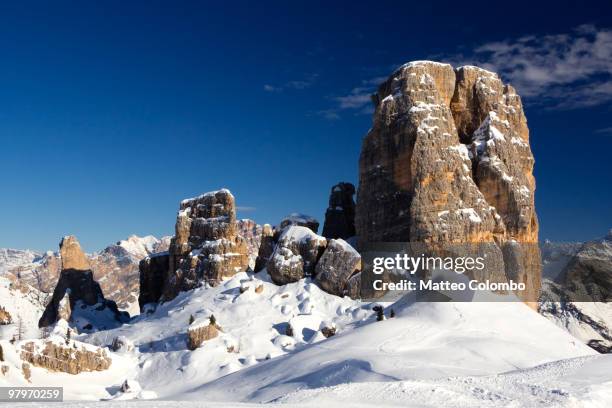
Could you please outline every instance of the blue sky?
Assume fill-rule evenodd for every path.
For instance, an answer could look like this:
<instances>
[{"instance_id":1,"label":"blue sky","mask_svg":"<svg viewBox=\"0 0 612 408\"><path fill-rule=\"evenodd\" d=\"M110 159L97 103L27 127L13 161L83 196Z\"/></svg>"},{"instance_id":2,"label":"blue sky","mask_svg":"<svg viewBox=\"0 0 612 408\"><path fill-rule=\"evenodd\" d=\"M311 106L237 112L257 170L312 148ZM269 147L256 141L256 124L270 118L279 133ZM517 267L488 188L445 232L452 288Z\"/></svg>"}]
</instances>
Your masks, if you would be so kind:
<instances>
[{"instance_id":1,"label":"blue sky","mask_svg":"<svg viewBox=\"0 0 612 408\"><path fill-rule=\"evenodd\" d=\"M377 82L405 61L431 58L459 63L476 63L498 70L523 93L536 163L537 209L541 223L541 237L556 240L583 240L603 236L612 225L612 175L610 161L612 142L612 7L603 2L567 7L558 2L515 2L499 11L491 3L395 2L234 2L230 5L202 2L133 2L29 2L0 5L0 169L3 179L0 206L0 247L56 249L61 236L75 233L87 251L94 251L131 234L169 235L172 231L179 200L225 186L233 191L240 209L239 216L275 224L285 214L296 211L312 214L322 222L330 187L340 181L357 182L358 157L362 139L370 126L368 96Z\"/></svg>"}]
</instances>

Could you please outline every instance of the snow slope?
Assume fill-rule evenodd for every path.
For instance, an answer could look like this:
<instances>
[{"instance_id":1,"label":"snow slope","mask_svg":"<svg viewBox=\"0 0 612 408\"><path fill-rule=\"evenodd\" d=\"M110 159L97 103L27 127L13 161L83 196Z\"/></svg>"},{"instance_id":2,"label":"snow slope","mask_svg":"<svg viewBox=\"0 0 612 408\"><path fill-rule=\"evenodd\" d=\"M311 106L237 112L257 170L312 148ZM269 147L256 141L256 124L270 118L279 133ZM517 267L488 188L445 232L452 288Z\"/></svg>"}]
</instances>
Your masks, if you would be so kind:
<instances>
[{"instance_id":1,"label":"snow slope","mask_svg":"<svg viewBox=\"0 0 612 408\"><path fill-rule=\"evenodd\" d=\"M19 322L21 316L22 338L38 338L39 334L38 325L38 321L44 310L44 301L45 297L35 289L27 285L15 283L15 279L12 280L6 277L0 276L0 306L4 307L12 317L13 323L8 325L0 325L0 340L10 340L14 335L18 338Z\"/></svg>"},{"instance_id":2,"label":"snow slope","mask_svg":"<svg viewBox=\"0 0 612 408\"><path fill-rule=\"evenodd\" d=\"M202 399L224 401L267 402L299 390L349 383L407 380L423 380L456 376L481 376L522 369L557 360L597 354L594 351L521 303L410 303L402 299L396 306L397 318L366 325L328 339L315 347L306 348L203 385L180 397L182 399Z\"/></svg>"},{"instance_id":3,"label":"snow slope","mask_svg":"<svg viewBox=\"0 0 612 408\"><path fill-rule=\"evenodd\" d=\"M450 377L426 380L417 380L382 383L345 384L311 390L301 390L283 397L276 401L284 404L326 407L327 406L357 406L361 405L419 407L523 407L609 407L612 402L612 355L576 358L548 363L527 370L515 370L500 374L485 376Z\"/></svg>"},{"instance_id":4,"label":"snow slope","mask_svg":"<svg viewBox=\"0 0 612 408\"><path fill-rule=\"evenodd\" d=\"M477 407L488 408L527 407L606 408L612 406L612 355L597 355L558 361L523 370L515 370L496 375L482 376L448 377L424 380L410 380L390 382L374 382L343 384L334 386L295 391L274 401L276 406L289 408L308 407L326 408L347 407L379 408L390 407L423 408L470 408ZM113 407L126 407L169 408L179 405L186 408L262 407L261 403L211 402L205 399L201 401L123 401L113 403ZM62 407L79 408L100 408L109 406L106 402L78 403L64 403ZM40 404L10 404L14 408L44 406Z\"/></svg>"},{"instance_id":5,"label":"snow slope","mask_svg":"<svg viewBox=\"0 0 612 408\"><path fill-rule=\"evenodd\" d=\"M194 389L202 384L277 356L301 349L325 339L319 329L323 326L335 326L338 332L351 330L353 326L371 321L374 315L367 304L346 298L340 298L323 292L315 285L306 280L283 286L277 286L269 282L269 277L261 272L255 276L243 272L215 287L204 287L181 293L177 298L162 304L152 313L144 313L119 328L75 337L80 340L102 346L110 345L115 337L121 337L134 345L133 350L122 353L134 359L134 369L125 379L138 381L143 390L154 392L160 397L164 398ZM212 313L223 330L219 337L208 341L195 351L187 350L187 331L191 315L194 319L194 327L207 320ZM292 328L294 336L286 336L288 323ZM261 284L261 292L254 292ZM101 389L109 384L99 384Z\"/></svg>"}]
</instances>

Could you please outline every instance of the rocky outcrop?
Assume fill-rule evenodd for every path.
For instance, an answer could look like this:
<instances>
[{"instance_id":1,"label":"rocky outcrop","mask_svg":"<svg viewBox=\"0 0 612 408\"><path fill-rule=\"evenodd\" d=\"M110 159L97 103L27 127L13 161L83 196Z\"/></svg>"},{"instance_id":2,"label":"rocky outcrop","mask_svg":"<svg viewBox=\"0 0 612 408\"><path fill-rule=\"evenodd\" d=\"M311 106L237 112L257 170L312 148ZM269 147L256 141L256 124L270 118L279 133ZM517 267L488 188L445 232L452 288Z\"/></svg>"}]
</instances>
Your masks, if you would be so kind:
<instances>
[{"instance_id":1,"label":"rocky outcrop","mask_svg":"<svg viewBox=\"0 0 612 408\"><path fill-rule=\"evenodd\" d=\"M142 310L145 304L157 302L161 298L163 291L163 284L166 280L169 269L170 261L170 256L168 252L148 256L139 262L139 280L140 286L138 299L140 310Z\"/></svg>"},{"instance_id":2,"label":"rocky outcrop","mask_svg":"<svg viewBox=\"0 0 612 408\"><path fill-rule=\"evenodd\" d=\"M267 263L267 270L270 276L275 283L281 285L297 281L307 276L313 275L315 271L315 265L325 249L326 243L325 238L321 237L305 226L287 226L282 232L273 253Z\"/></svg>"},{"instance_id":3,"label":"rocky outcrop","mask_svg":"<svg viewBox=\"0 0 612 408\"><path fill-rule=\"evenodd\" d=\"M360 160L360 180L356 213L356 228L361 244L377 242L414 242L425 243L431 246L477 244L492 258L505 260L506 269L489 271L494 276L526 283L528 291L522 295L525 300L536 301L540 285L540 266L537 239L538 226L534 203L535 182L532 173L534 162L529 145L529 134L520 99L512 87L503 84L496 74L474 67L453 69L450 65L427 61L417 61L402 66L383 83L374 97L375 109L372 128L364 139Z\"/></svg>"},{"instance_id":4,"label":"rocky outcrop","mask_svg":"<svg viewBox=\"0 0 612 408\"><path fill-rule=\"evenodd\" d=\"M201 346L204 341L210 340L217 337L222 330L220 326L214 321L214 318L210 318L205 324L199 324L195 321L187 331L188 345L189 350L194 350Z\"/></svg>"},{"instance_id":5,"label":"rocky outcrop","mask_svg":"<svg viewBox=\"0 0 612 408\"><path fill-rule=\"evenodd\" d=\"M249 262L249 268L253 271L255 268L257 259L262 239L262 233L263 229L261 225L257 224L255 221L248 219L237 220L237 234L245 240L247 246Z\"/></svg>"},{"instance_id":6,"label":"rocky outcrop","mask_svg":"<svg viewBox=\"0 0 612 408\"><path fill-rule=\"evenodd\" d=\"M233 195L226 188L218 191L207 193L195 198L184 200L181 203L176 225L176 234L170 246L170 272L162 295L162 299L173 299L179 291L193 289L204 279L212 285L216 285L225 277L229 277L240 271L246 270L249 261L247 244L245 239L237 234L235 201Z\"/></svg>"},{"instance_id":7,"label":"rocky outcrop","mask_svg":"<svg viewBox=\"0 0 612 408\"><path fill-rule=\"evenodd\" d=\"M249 251L247 239L239 234L236 219L235 199L229 190L224 189L207 193L195 198L187 199L181 202L175 225L175 235L172 239L169 247L166 267L166 254L143 260L140 265L141 292L139 298L140 307L147 303L173 299L179 292L192 289L200 285L204 281L212 285L218 284L223 278L232 276L239 271L245 271L249 266Z\"/></svg>"},{"instance_id":8,"label":"rocky outcrop","mask_svg":"<svg viewBox=\"0 0 612 408\"><path fill-rule=\"evenodd\" d=\"M355 187L350 183L342 182L332 187L329 200L329 205L326 211L324 225L322 235L328 239L334 239L339 238L346 239L355 236L355 203L353 197L355 193Z\"/></svg>"},{"instance_id":9,"label":"rocky outcrop","mask_svg":"<svg viewBox=\"0 0 612 408\"><path fill-rule=\"evenodd\" d=\"M12 323L12 317L10 314L4 307L0 306L0 325L7 325Z\"/></svg>"},{"instance_id":10,"label":"rocky outcrop","mask_svg":"<svg viewBox=\"0 0 612 408\"><path fill-rule=\"evenodd\" d=\"M274 232L270 224L264 224L262 229L261 240L257 257L254 269L255 272L258 272L266 267L266 265L271 256L274 251L275 244L274 237Z\"/></svg>"},{"instance_id":11,"label":"rocky outcrop","mask_svg":"<svg viewBox=\"0 0 612 408\"><path fill-rule=\"evenodd\" d=\"M82 372L101 371L108 369L111 365L112 361L104 349L83 343L72 342L72 345L64 345L57 339L45 341L29 341L22 345L20 356L22 360L34 366L41 367L53 372L62 372L75 375ZM73 264L70 266L76 266L80 264Z\"/></svg>"},{"instance_id":12,"label":"rocky outcrop","mask_svg":"<svg viewBox=\"0 0 612 408\"><path fill-rule=\"evenodd\" d=\"M289 226L302 226L311 229L314 233L318 233L319 222L315 218L308 215L297 213L292 213L281 220L279 227L279 232Z\"/></svg>"},{"instance_id":13,"label":"rocky outcrop","mask_svg":"<svg viewBox=\"0 0 612 408\"><path fill-rule=\"evenodd\" d=\"M79 315L87 314L89 309L95 309L96 314L103 314L116 322L123 322L130 318L126 312L119 312L115 302L105 298L99 285L94 278L88 262L82 251L78 242L74 236L68 236L63 238L60 244L60 251L62 262L62 270L51 299L39 321L39 327L46 327L52 325L60 319L62 314L66 315L66 307L62 300L67 296L69 303L69 319L76 325L79 330L92 323L87 317L81 323L75 318ZM106 321L96 328L110 328Z\"/></svg>"},{"instance_id":14,"label":"rocky outcrop","mask_svg":"<svg viewBox=\"0 0 612 408\"><path fill-rule=\"evenodd\" d=\"M346 293L349 279L361 269L361 255L345 241L341 239L332 239L328 241L326 249L316 265L316 282L321 288L327 292L338 296L342 296Z\"/></svg>"}]
</instances>

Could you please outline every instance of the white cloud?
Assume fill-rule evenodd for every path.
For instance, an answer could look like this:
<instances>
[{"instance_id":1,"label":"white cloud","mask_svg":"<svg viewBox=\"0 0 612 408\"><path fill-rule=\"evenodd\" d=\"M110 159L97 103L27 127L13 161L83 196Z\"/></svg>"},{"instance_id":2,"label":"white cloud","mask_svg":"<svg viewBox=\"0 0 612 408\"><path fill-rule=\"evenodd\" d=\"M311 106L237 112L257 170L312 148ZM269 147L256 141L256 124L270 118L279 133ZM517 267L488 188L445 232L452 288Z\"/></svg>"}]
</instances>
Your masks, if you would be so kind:
<instances>
[{"instance_id":1,"label":"white cloud","mask_svg":"<svg viewBox=\"0 0 612 408\"><path fill-rule=\"evenodd\" d=\"M269 92L281 92L286 89L303 90L308 88L312 86L316 82L318 78L318 74L308 74L302 79L298 80L294 80L288 81L281 85L277 85L265 84L263 87L264 91Z\"/></svg>"},{"instance_id":2,"label":"white cloud","mask_svg":"<svg viewBox=\"0 0 612 408\"><path fill-rule=\"evenodd\" d=\"M341 117L337 110L335 109L325 109L327 110L323 110L316 112L316 114L321 116L328 120L339 120Z\"/></svg>"},{"instance_id":3,"label":"white cloud","mask_svg":"<svg viewBox=\"0 0 612 408\"><path fill-rule=\"evenodd\" d=\"M374 113L371 101L371 95L375 93L378 86L388 78L380 76L361 81L361 85L352 89L347 95L337 96L332 98L336 103L336 107L322 112L326 112L325 116L329 119L339 119L340 117L338 112L342 110L354 110L357 115ZM333 112L333 116L329 114Z\"/></svg>"},{"instance_id":4,"label":"white cloud","mask_svg":"<svg viewBox=\"0 0 612 408\"><path fill-rule=\"evenodd\" d=\"M607 127L605 128L598 129L593 133L601 134L605 134L612 135L612 127Z\"/></svg>"},{"instance_id":5,"label":"white cloud","mask_svg":"<svg viewBox=\"0 0 612 408\"><path fill-rule=\"evenodd\" d=\"M269 84L265 84L263 87L263 89L267 92L278 92L282 90L282 88L276 87L272 85Z\"/></svg>"},{"instance_id":6,"label":"white cloud","mask_svg":"<svg viewBox=\"0 0 612 408\"><path fill-rule=\"evenodd\" d=\"M456 65L472 64L498 72L504 79L512 84L523 97L534 103L546 104L554 108L574 108L595 106L612 101L612 30L600 28L593 25L581 25L568 33L538 36L526 36L517 39L486 43L476 47L470 56L456 56L451 58Z\"/></svg>"}]
</instances>

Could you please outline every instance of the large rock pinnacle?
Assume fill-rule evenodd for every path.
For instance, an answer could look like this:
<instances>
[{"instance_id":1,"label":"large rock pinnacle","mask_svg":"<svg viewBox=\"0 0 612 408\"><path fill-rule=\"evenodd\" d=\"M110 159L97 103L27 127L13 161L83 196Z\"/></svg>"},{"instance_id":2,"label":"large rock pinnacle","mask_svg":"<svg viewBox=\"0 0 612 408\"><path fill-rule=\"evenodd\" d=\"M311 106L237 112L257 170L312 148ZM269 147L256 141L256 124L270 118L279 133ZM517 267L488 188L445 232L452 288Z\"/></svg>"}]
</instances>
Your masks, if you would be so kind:
<instances>
[{"instance_id":1,"label":"large rock pinnacle","mask_svg":"<svg viewBox=\"0 0 612 408\"><path fill-rule=\"evenodd\" d=\"M114 325L129 320L129 314L119 311L115 302L105 299L100 286L94 278L93 273L76 237L67 235L60 243L60 249L62 268L51 299L39 321L39 327L45 327L55 324L60 318L68 321L78 330L109 329ZM107 315L98 326L93 326L97 323L90 318L92 314Z\"/></svg>"},{"instance_id":2,"label":"large rock pinnacle","mask_svg":"<svg viewBox=\"0 0 612 408\"><path fill-rule=\"evenodd\" d=\"M356 213L356 230L361 242L420 242L428 244L484 244L497 248L494 252L513 265L512 271L505 270L506 277L525 282L531 291L528 297L532 300L540 286L539 252L537 248L538 226L534 203L535 181L532 173L534 161L529 144L529 133L520 98L511 86L503 84L496 74L476 67L462 67L454 70L450 65L427 61L417 61L402 66L383 83L374 97L375 109L372 128L364 139L360 160L360 180Z\"/></svg>"}]
</instances>

